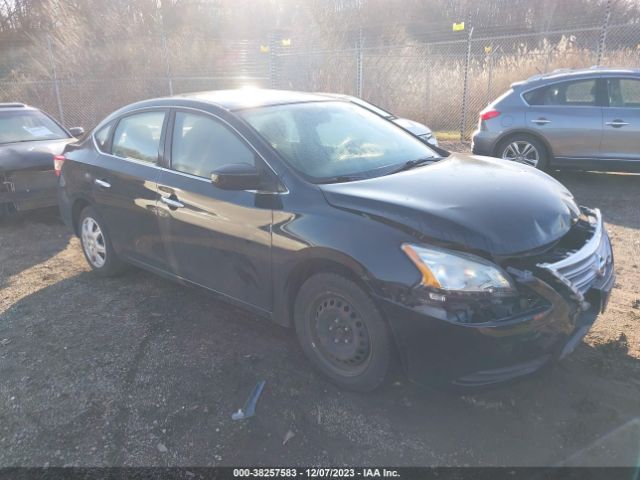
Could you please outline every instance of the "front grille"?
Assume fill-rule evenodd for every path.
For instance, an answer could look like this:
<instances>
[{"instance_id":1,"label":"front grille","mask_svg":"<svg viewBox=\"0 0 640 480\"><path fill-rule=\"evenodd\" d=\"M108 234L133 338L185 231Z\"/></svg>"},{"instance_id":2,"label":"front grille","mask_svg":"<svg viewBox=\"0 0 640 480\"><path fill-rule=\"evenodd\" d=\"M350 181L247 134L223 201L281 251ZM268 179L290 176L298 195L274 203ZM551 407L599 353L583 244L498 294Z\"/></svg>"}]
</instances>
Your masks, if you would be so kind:
<instances>
[{"instance_id":1,"label":"front grille","mask_svg":"<svg viewBox=\"0 0 640 480\"><path fill-rule=\"evenodd\" d=\"M580 228L585 240L584 244L574 249L569 248L555 249L553 261L538 264L539 267L549 272L583 296L596 284L610 275L613 267L613 258L611 246L608 236L604 228L601 214L598 209L590 210L583 207L581 225L573 228Z\"/></svg>"}]
</instances>

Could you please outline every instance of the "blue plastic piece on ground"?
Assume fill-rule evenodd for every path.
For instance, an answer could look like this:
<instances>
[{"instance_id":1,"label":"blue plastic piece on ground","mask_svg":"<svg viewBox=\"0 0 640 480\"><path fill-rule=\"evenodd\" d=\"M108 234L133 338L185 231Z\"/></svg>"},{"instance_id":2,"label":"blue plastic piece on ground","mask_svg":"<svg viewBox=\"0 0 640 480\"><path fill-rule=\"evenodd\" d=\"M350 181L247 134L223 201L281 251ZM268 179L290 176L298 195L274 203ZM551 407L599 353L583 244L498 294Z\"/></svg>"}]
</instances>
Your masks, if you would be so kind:
<instances>
[{"instance_id":1,"label":"blue plastic piece on ground","mask_svg":"<svg viewBox=\"0 0 640 480\"><path fill-rule=\"evenodd\" d=\"M251 417L255 415L255 409L258 400L261 394L266 383L266 381L262 380L255 385L248 397L243 407L236 412L232 414L232 420L242 420Z\"/></svg>"}]
</instances>

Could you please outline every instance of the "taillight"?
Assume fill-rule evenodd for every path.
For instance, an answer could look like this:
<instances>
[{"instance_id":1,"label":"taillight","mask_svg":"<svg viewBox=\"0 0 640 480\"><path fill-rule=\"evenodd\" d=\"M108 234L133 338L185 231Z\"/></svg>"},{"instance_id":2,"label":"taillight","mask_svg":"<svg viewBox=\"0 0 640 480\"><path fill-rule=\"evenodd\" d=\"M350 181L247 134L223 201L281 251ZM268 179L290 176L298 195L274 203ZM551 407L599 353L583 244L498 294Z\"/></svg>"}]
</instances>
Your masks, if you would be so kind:
<instances>
[{"instance_id":1,"label":"taillight","mask_svg":"<svg viewBox=\"0 0 640 480\"><path fill-rule=\"evenodd\" d=\"M480 119L483 121L489 120L493 118L500 116L500 112L496 110L492 109L491 110L487 110L480 112Z\"/></svg>"},{"instance_id":2,"label":"taillight","mask_svg":"<svg viewBox=\"0 0 640 480\"><path fill-rule=\"evenodd\" d=\"M54 167L55 175L59 177L61 174L61 170L65 159L64 155L54 155L53 159L54 163Z\"/></svg>"}]
</instances>

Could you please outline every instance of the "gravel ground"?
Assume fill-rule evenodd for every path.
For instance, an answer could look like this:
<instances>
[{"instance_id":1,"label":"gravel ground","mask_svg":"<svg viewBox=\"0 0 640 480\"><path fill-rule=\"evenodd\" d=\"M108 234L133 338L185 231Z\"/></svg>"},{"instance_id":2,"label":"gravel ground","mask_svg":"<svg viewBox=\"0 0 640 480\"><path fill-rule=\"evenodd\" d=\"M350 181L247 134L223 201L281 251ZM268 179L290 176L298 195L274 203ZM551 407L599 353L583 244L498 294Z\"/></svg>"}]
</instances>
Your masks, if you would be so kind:
<instances>
[{"instance_id":1,"label":"gravel ground","mask_svg":"<svg viewBox=\"0 0 640 480\"><path fill-rule=\"evenodd\" d=\"M218 301L199 289L183 287L136 269L116 279L103 279L92 274L86 265L77 239L58 221L56 211L43 211L3 221L0 231L0 466L240 465L551 465L582 451L602 437L640 416L640 176L586 173L557 174L583 204L602 208L614 245L618 277L608 311L570 358L550 371L518 383L487 392L462 395L421 389L400 378L394 385L376 394L360 395L340 391L316 374L305 360L292 333ZM254 418L243 422L232 421L230 415L241 406L254 384L263 378L267 381ZM601 463L618 461L609 451Z\"/></svg>"}]
</instances>

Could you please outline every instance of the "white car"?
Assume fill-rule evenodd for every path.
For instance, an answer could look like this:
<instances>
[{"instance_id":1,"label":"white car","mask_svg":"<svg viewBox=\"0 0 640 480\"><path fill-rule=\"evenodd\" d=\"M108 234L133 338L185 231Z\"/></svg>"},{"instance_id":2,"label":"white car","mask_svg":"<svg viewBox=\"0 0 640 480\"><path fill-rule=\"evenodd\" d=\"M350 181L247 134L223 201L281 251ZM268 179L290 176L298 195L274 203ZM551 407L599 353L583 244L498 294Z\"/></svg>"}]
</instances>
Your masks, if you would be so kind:
<instances>
[{"instance_id":1,"label":"white car","mask_svg":"<svg viewBox=\"0 0 640 480\"><path fill-rule=\"evenodd\" d=\"M438 143L437 139L429 127L420 123L409 119L401 118L377 106L357 97L341 94L320 93L323 95L336 98L345 99L351 102L369 110L389 120L418 137L426 143L438 147Z\"/></svg>"}]
</instances>

